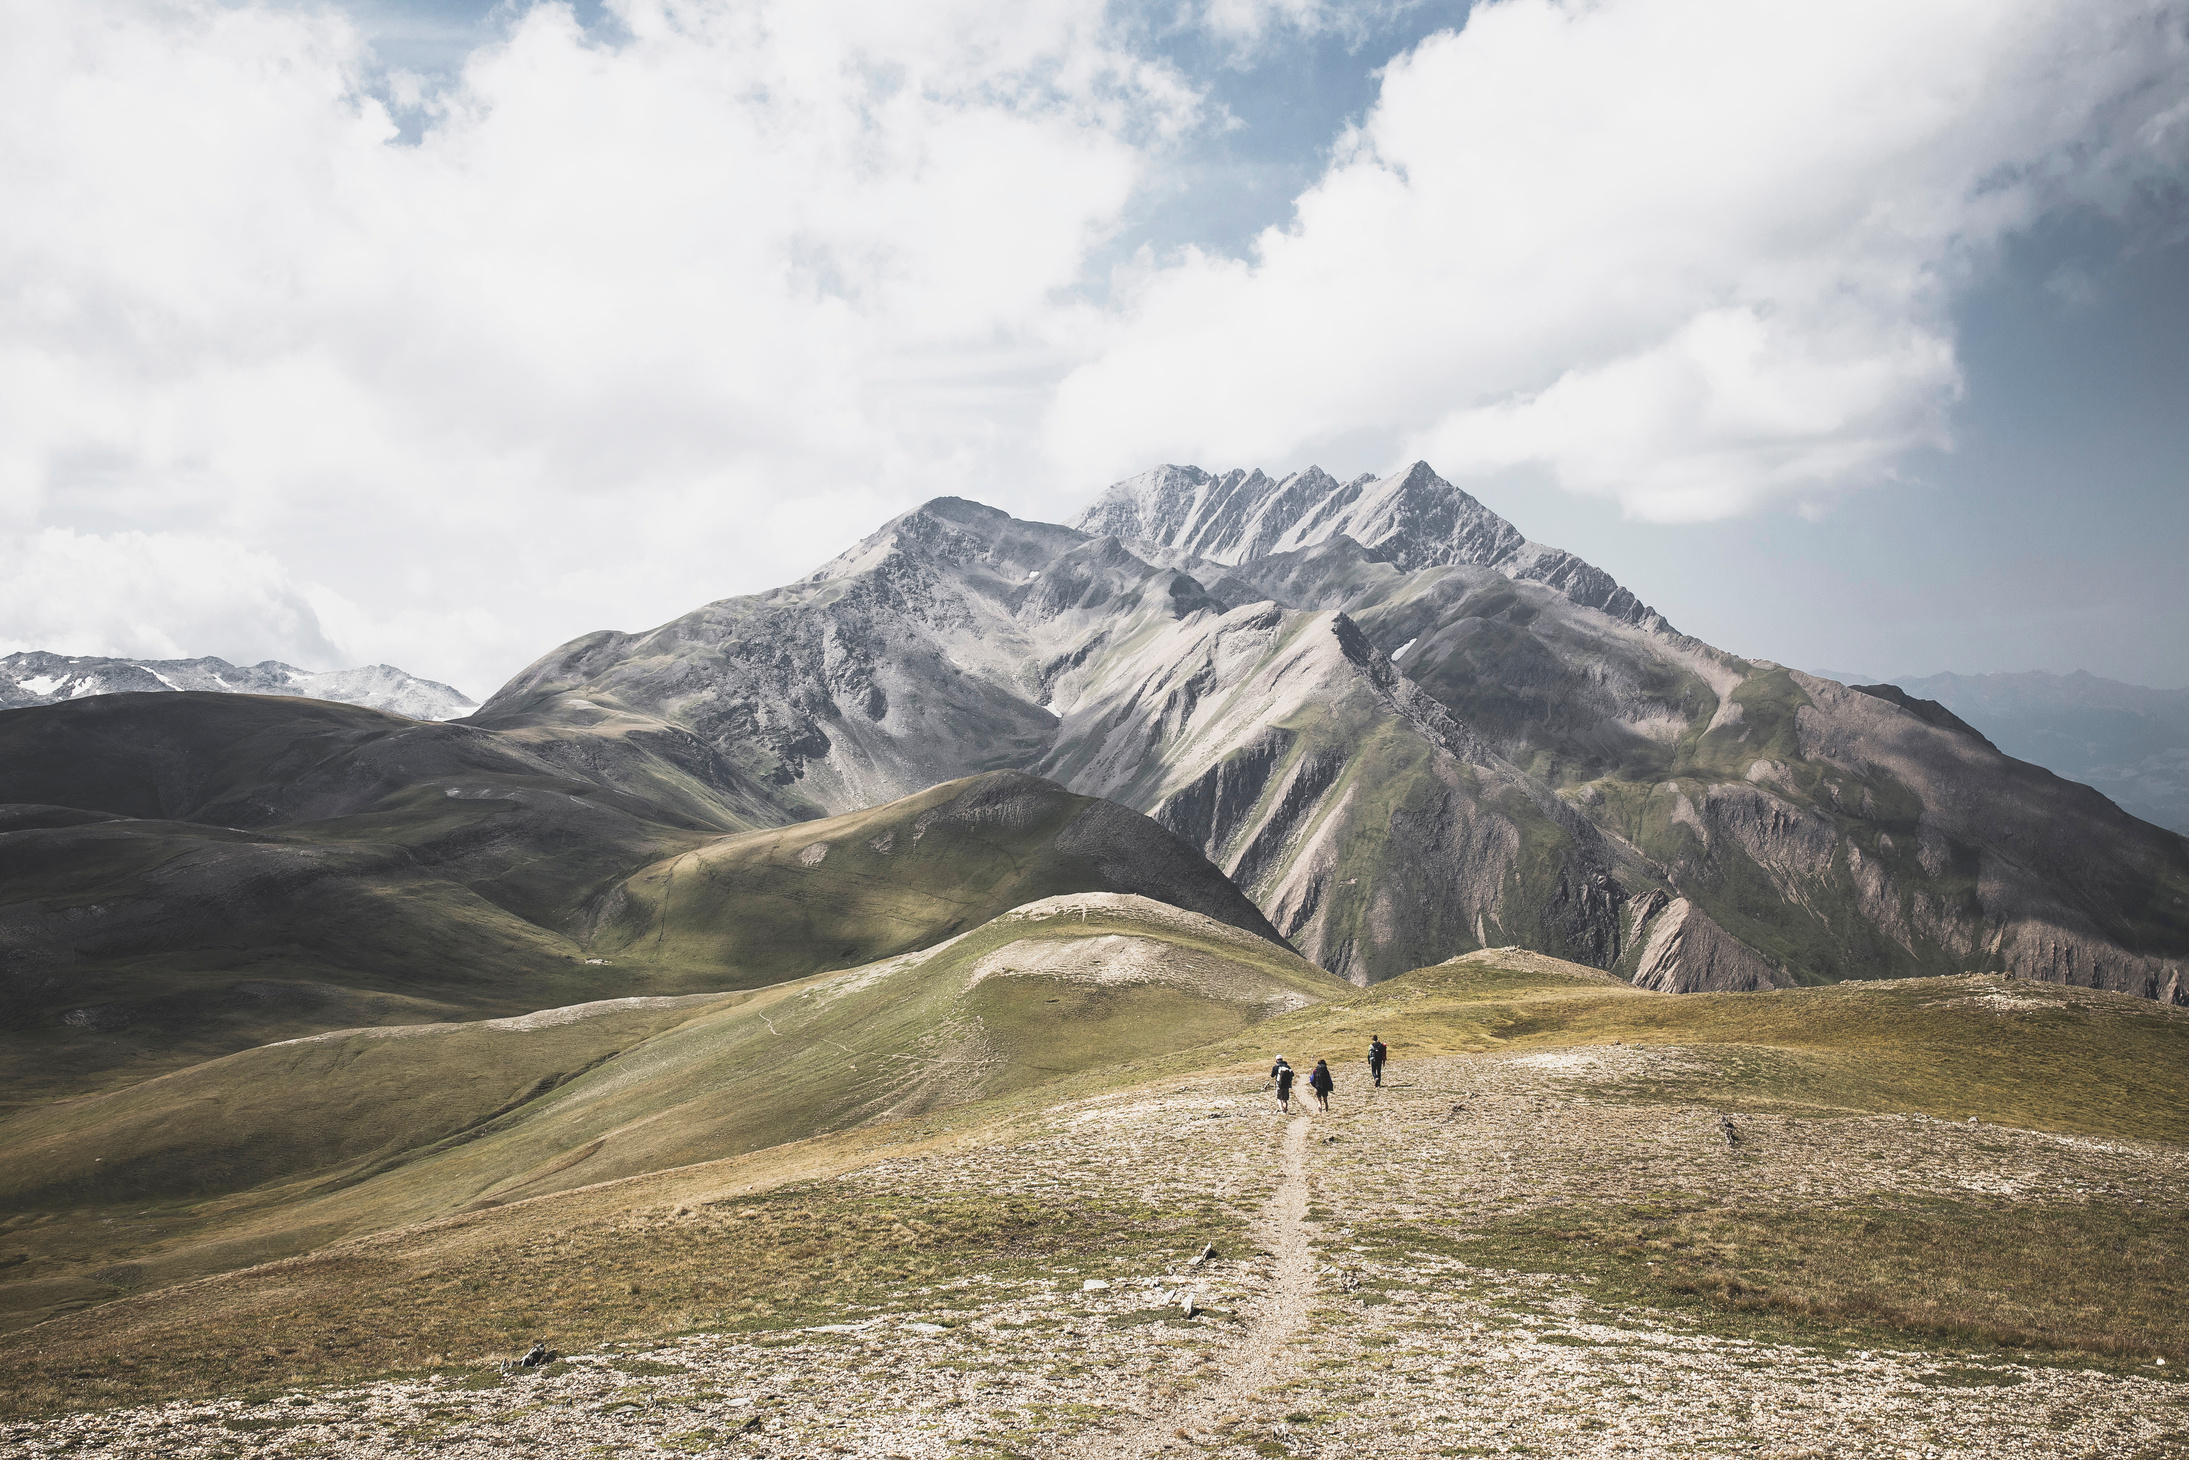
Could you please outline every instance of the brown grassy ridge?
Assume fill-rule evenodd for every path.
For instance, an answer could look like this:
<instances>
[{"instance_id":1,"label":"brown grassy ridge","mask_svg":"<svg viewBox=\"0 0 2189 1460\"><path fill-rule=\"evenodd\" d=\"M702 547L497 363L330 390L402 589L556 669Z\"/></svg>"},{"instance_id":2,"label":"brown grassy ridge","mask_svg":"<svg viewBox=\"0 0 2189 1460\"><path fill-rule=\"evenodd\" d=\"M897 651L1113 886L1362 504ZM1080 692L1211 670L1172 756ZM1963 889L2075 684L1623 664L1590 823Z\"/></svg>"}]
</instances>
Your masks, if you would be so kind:
<instances>
[{"instance_id":1,"label":"brown grassy ridge","mask_svg":"<svg viewBox=\"0 0 2189 1460\"><path fill-rule=\"evenodd\" d=\"M1134 1061L905 1121L883 1123L428 1221L165 1289L131 1294L0 1337L0 1418L19 1419L179 1398L258 1392L446 1370L486 1383L493 1361L520 1353L536 1336L565 1351L686 1331L784 1328L840 1319L906 1281L929 1282L953 1269L1004 1275L1033 1263L1078 1262L1100 1268L1127 1252L1234 1241L1244 1220L1237 1206L1155 1207L1097 1189L1057 1201L995 1203L976 1191L909 1192L888 1200L836 1194L832 1178L885 1161L948 1158L1028 1136L1057 1105L1144 1086L1164 1061Z\"/></svg>"},{"instance_id":2,"label":"brown grassy ridge","mask_svg":"<svg viewBox=\"0 0 2189 1460\"><path fill-rule=\"evenodd\" d=\"M788 1149L814 1136L1036 1087L1026 1110L1125 1081L1134 1057L1237 1034L1268 1008L1266 997L1342 994L1348 987L1275 945L1145 899L1087 895L1107 908L999 919L898 971L827 975L684 1009L618 1014L518 1031L463 1024L392 1039L365 1036L242 1053L132 1091L17 1118L0 1131L16 1162L0 1191L17 1209L1 1225L0 1326L17 1327L91 1304L493 1205L734 1156ZM1097 964L1134 950L1163 964L1175 982L1098 983ZM968 987L976 964L993 974ZM1088 1081L1055 1088L1073 1070Z\"/></svg>"}]
</instances>

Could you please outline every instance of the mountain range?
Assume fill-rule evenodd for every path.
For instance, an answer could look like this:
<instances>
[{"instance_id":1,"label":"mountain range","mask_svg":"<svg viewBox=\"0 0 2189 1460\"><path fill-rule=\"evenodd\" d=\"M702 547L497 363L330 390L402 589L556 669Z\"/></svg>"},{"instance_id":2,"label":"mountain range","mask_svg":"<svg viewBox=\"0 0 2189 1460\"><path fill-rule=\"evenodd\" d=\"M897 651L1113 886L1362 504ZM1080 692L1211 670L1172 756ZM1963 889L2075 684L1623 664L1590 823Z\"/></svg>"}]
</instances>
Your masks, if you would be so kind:
<instances>
[{"instance_id":1,"label":"mountain range","mask_svg":"<svg viewBox=\"0 0 2189 1460\"><path fill-rule=\"evenodd\" d=\"M0 709L42 705L112 693L194 691L294 696L361 705L418 720L456 719L476 707L476 703L451 686L419 678L385 663L339 671L313 672L271 660L240 667L214 657L180 660L140 660L62 655L30 650L0 657Z\"/></svg>"},{"instance_id":2,"label":"mountain range","mask_svg":"<svg viewBox=\"0 0 2189 1460\"><path fill-rule=\"evenodd\" d=\"M2189 846L2088 789L2006 755L1942 706L1891 686L1853 687L1726 653L1685 635L1599 569L1529 539L1419 463L1383 480L1160 468L1111 487L1071 526L1026 522L961 498L926 503L792 585L708 605L645 634L595 633L561 647L510 681L468 722L497 732L570 741L620 722L628 733L689 734L727 769L713 776L761 818L841 814L959 775L1014 767L1143 812L1203 850L1312 961L1362 984L1477 947L1519 944L1677 992L1993 969L2174 1000L2189 997Z\"/></svg>"}]
</instances>

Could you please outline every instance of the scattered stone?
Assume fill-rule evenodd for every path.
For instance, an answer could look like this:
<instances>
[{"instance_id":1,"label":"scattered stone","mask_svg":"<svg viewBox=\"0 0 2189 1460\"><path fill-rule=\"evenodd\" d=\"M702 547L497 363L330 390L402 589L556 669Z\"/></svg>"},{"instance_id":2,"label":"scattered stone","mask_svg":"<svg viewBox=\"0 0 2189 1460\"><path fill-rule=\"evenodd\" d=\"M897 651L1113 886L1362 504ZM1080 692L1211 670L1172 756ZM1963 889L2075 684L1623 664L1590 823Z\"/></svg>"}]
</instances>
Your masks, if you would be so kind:
<instances>
[{"instance_id":1,"label":"scattered stone","mask_svg":"<svg viewBox=\"0 0 2189 1460\"><path fill-rule=\"evenodd\" d=\"M900 1325L900 1330L918 1333L941 1333L947 1331L944 1325L925 1322L910 1322Z\"/></svg>"},{"instance_id":2,"label":"scattered stone","mask_svg":"<svg viewBox=\"0 0 2189 1460\"><path fill-rule=\"evenodd\" d=\"M1217 1259L1218 1253L1214 1244L1207 1244L1199 1254L1189 1261L1188 1266L1197 1268L1210 1261Z\"/></svg>"},{"instance_id":3,"label":"scattered stone","mask_svg":"<svg viewBox=\"0 0 2189 1460\"><path fill-rule=\"evenodd\" d=\"M1184 1317L1190 1319L1196 1316L1198 1309L1196 1294L1188 1290L1183 1296L1180 1303L1180 1307Z\"/></svg>"},{"instance_id":4,"label":"scattered stone","mask_svg":"<svg viewBox=\"0 0 2189 1460\"><path fill-rule=\"evenodd\" d=\"M1086 1292L1104 1291L1110 1289L1111 1283L1105 1280L1097 1279L1089 1279L1083 1282L1081 1291Z\"/></svg>"}]
</instances>

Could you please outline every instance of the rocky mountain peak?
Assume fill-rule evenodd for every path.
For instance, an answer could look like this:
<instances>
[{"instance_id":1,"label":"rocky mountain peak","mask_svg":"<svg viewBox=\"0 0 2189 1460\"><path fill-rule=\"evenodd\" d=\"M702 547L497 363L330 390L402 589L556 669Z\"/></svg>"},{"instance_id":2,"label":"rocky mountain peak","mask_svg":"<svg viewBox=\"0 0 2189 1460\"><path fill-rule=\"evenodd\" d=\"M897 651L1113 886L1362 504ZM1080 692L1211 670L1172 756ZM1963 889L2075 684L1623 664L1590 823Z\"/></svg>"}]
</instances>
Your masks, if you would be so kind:
<instances>
[{"instance_id":1,"label":"rocky mountain peak","mask_svg":"<svg viewBox=\"0 0 2189 1460\"><path fill-rule=\"evenodd\" d=\"M1085 542L1086 534L1052 524L1022 521L998 509L958 497L937 497L892 519L862 541L809 574L803 585L825 584L871 572L895 556L960 570L979 569L1013 582L1025 579L1051 560Z\"/></svg>"},{"instance_id":2,"label":"rocky mountain peak","mask_svg":"<svg viewBox=\"0 0 2189 1460\"><path fill-rule=\"evenodd\" d=\"M1424 460L1386 478L1362 475L1344 483L1317 466L1275 480L1260 470L1233 470L1216 476L1194 466L1165 465L1113 485L1074 524L1081 530L1188 552L1228 567L1349 537L1375 558L1407 572L1462 564L1493 568L1511 579L1543 583L1575 602L1647 631L1671 631L1665 620L1601 570L1564 551L1531 541L1509 522L1437 474Z\"/></svg>"}]
</instances>

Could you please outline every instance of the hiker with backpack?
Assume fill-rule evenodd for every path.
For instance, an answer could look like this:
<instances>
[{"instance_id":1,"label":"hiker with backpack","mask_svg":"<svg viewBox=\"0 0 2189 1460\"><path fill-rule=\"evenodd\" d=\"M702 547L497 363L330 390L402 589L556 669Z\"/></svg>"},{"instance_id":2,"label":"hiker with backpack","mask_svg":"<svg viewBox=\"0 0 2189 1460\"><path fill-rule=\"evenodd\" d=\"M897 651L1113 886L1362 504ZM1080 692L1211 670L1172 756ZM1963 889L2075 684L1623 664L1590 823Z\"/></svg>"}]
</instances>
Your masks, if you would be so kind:
<instances>
[{"instance_id":1,"label":"hiker with backpack","mask_svg":"<svg viewBox=\"0 0 2189 1460\"><path fill-rule=\"evenodd\" d=\"M1287 1061L1281 1055L1271 1069L1271 1077L1275 1083L1276 1095L1281 1111L1289 1114L1289 1103L1294 1077L1294 1072Z\"/></svg>"},{"instance_id":2,"label":"hiker with backpack","mask_svg":"<svg viewBox=\"0 0 2189 1460\"><path fill-rule=\"evenodd\" d=\"M1308 1082L1317 1099L1320 1109L1324 1114L1329 1112L1329 1097L1334 1088L1334 1079L1324 1060L1318 1060Z\"/></svg>"},{"instance_id":3,"label":"hiker with backpack","mask_svg":"<svg viewBox=\"0 0 2189 1460\"><path fill-rule=\"evenodd\" d=\"M1379 1036L1373 1036L1368 1051L1367 1059L1375 1087L1381 1088L1384 1067L1388 1057L1388 1049Z\"/></svg>"}]
</instances>

